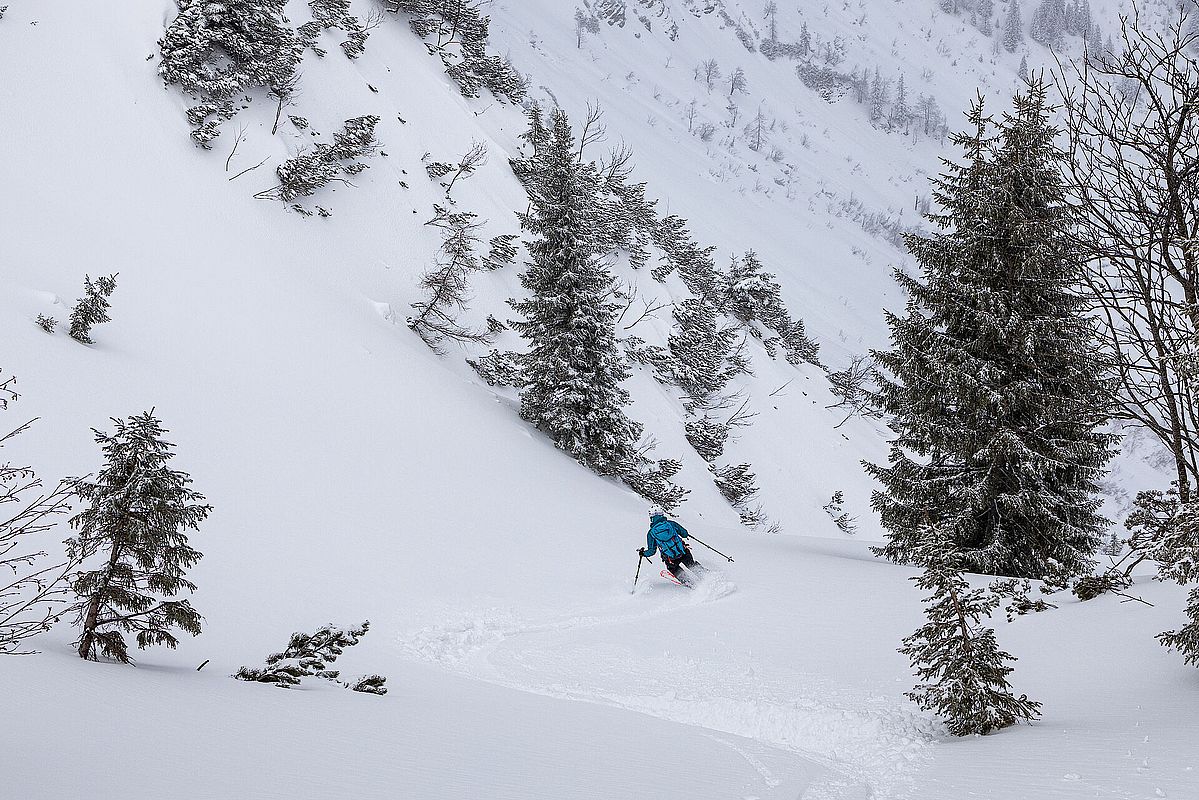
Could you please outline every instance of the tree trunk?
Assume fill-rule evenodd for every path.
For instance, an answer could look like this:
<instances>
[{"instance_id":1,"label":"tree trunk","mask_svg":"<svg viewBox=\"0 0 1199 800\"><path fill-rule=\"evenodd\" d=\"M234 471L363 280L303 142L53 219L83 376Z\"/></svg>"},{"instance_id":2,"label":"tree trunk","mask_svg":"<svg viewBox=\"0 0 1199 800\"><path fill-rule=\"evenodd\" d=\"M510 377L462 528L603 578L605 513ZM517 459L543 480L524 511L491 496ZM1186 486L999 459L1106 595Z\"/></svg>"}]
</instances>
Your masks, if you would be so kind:
<instances>
[{"instance_id":1,"label":"tree trunk","mask_svg":"<svg viewBox=\"0 0 1199 800\"><path fill-rule=\"evenodd\" d=\"M94 645L96 628L102 603L102 596L107 588L114 568L118 561L120 551L119 546L114 543L106 569L104 581L89 600L78 651L79 656L85 660L97 660L91 652Z\"/></svg>"}]
</instances>

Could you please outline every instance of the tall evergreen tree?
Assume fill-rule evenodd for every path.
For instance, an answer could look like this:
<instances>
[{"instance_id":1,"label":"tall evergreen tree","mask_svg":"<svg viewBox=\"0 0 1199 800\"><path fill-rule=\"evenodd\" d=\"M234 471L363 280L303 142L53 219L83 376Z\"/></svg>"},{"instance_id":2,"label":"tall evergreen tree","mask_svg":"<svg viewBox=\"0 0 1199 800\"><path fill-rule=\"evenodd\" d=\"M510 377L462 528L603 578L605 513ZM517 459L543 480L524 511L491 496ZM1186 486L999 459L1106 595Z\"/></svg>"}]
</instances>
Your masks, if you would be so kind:
<instances>
[{"instance_id":1,"label":"tall evergreen tree","mask_svg":"<svg viewBox=\"0 0 1199 800\"><path fill-rule=\"evenodd\" d=\"M915 558L925 567L923 573L913 579L919 588L932 593L925 599L927 623L905 639L899 651L908 657L920 682L907 696L923 709L937 712L953 735L981 735L1039 716L1040 703L1013 694L1007 678L1013 669L1006 663L1014 660L1013 656L999 649L994 630L983 625L981 621L998 607L999 599L985 590L973 589L962 576L961 560L952 543L941 540L930 525Z\"/></svg>"},{"instance_id":2,"label":"tall evergreen tree","mask_svg":"<svg viewBox=\"0 0 1199 800\"><path fill-rule=\"evenodd\" d=\"M95 439L102 447L106 462L94 481L80 482L76 492L90 506L71 520L79 535L67 541L69 558L83 562L100 555L101 566L75 574L71 587L80 599L77 609L82 630L77 645L80 658L95 660L101 655L127 664L130 660L123 633L135 633L139 649L159 644L177 647L173 627L195 636L201 632L201 616L186 599L174 600L183 590L194 591L196 586L184 575L203 555L189 545L185 530L195 530L211 511L203 496L189 489L190 476L169 467L174 446L163 438L167 432L151 411L124 420L113 419L116 429L112 436L95 430Z\"/></svg>"},{"instance_id":3,"label":"tall evergreen tree","mask_svg":"<svg viewBox=\"0 0 1199 800\"><path fill-rule=\"evenodd\" d=\"M1007 52L1014 52L1024 39L1023 24L1019 7L1019 0L1009 0L1007 13L1005 17L1002 38L1002 42Z\"/></svg>"},{"instance_id":4,"label":"tall evergreen tree","mask_svg":"<svg viewBox=\"0 0 1199 800\"><path fill-rule=\"evenodd\" d=\"M886 315L895 349L874 354L883 372L875 399L896 430L889 466L866 465L884 487L872 501L889 533L889 543L878 552L898 561L912 560L930 514L961 553L963 567L969 571L1032 578L1063 577L1087 571L1106 521L1098 515L1097 482L1110 455L1111 437L1098 432L1111 394L1077 287L1080 265L1070 246L1071 213L1064 201L1043 86L1035 85L1015 99L1016 112L1003 120L998 141L990 137L980 102L968 114L974 132L955 136L967 159L962 166L947 162L948 171L936 183L936 198L944 212L931 218L944 231L929 237L910 235L907 244L922 268L922 280L896 273L909 298L906 316Z\"/></svg>"},{"instance_id":5,"label":"tall evergreen tree","mask_svg":"<svg viewBox=\"0 0 1199 800\"><path fill-rule=\"evenodd\" d=\"M557 109L552 113L550 137L536 167L537 179L527 183L531 209L520 217L524 228L535 238L528 244L531 260L520 282L532 295L526 300L510 303L525 318L513 325L531 347L524 358L525 387L521 397L521 416L551 436L557 446L601 475L624 476L641 460L635 446L643 428L626 416L623 409L631 399L621 383L631 374L618 348L614 329L617 307L607 299L613 278L597 258L591 222L596 181L594 165L579 161L575 140L565 113Z\"/></svg>"},{"instance_id":6,"label":"tall evergreen tree","mask_svg":"<svg viewBox=\"0 0 1199 800\"><path fill-rule=\"evenodd\" d=\"M1066 17L1064 0L1041 0L1041 4L1034 13L1030 27L1030 34L1034 40L1049 47L1058 47L1062 44L1066 30Z\"/></svg>"}]
</instances>

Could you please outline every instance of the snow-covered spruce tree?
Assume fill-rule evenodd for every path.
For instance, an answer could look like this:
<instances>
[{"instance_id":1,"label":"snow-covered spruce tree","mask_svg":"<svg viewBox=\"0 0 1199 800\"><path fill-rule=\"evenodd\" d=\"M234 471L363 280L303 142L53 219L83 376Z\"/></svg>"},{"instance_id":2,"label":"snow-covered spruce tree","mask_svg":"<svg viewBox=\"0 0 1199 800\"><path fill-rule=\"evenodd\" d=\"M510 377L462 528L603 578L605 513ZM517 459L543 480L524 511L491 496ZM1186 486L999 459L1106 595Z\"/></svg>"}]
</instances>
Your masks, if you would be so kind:
<instances>
[{"instance_id":1,"label":"snow-covered spruce tree","mask_svg":"<svg viewBox=\"0 0 1199 800\"><path fill-rule=\"evenodd\" d=\"M293 633L285 650L267 657L263 668L240 667L233 677L240 680L273 684L280 688L290 688L300 684L304 677L317 677L336 682L355 691L381 695L386 694L385 678L377 675L364 676L353 685L339 681L340 671L329 668L348 648L357 645L370 629L370 621L364 621L359 627L346 630L331 624L325 625L312 634L301 632Z\"/></svg>"},{"instance_id":2,"label":"snow-covered spruce tree","mask_svg":"<svg viewBox=\"0 0 1199 800\"><path fill-rule=\"evenodd\" d=\"M451 213L437 206L437 216L429 223L444 230L444 239L434 266L422 275L420 285L425 294L423 299L411 305L415 313L407 319L407 324L435 352L442 354L441 345L447 340L462 343L486 343L491 339L487 331L474 331L463 326L458 320L459 314L467 309L470 274L482 269L474 249L479 243L478 233L481 227L473 213Z\"/></svg>"},{"instance_id":3,"label":"snow-covered spruce tree","mask_svg":"<svg viewBox=\"0 0 1199 800\"><path fill-rule=\"evenodd\" d=\"M78 342L92 345L91 330L93 326L111 321L108 312L110 305L109 299L115 291L117 274L102 276L94 282L85 274L84 294L76 303L71 312L69 320L69 335Z\"/></svg>"},{"instance_id":4,"label":"snow-covered spruce tree","mask_svg":"<svg viewBox=\"0 0 1199 800\"><path fill-rule=\"evenodd\" d=\"M186 112L193 129L191 138L207 150L219 133L219 125L235 115L234 99L237 95L257 87L269 89L280 86L292 79L302 58L303 46L284 14L287 0L178 0L179 13L169 25L159 43L161 58L159 73L167 85L175 85L200 102Z\"/></svg>"},{"instance_id":5,"label":"snow-covered spruce tree","mask_svg":"<svg viewBox=\"0 0 1199 800\"><path fill-rule=\"evenodd\" d=\"M342 175L355 176L369 167L362 160L375 154L379 148L373 132L380 118L371 114L346 121L342 130L334 135L331 143L322 143L287 160L276 169L279 185L255 194L257 199L275 199L288 202L314 194L316 190L334 181L349 183Z\"/></svg>"},{"instance_id":6,"label":"snow-covered spruce tree","mask_svg":"<svg viewBox=\"0 0 1199 800\"><path fill-rule=\"evenodd\" d=\"M1066 22L1064 0L1041 0L1040 4L1034 13L1030 25L1030 34L1034 40L1048 47L1054 48L1058 47L1063 43L1066 30Z\"/></svg>"},{"instance_id":7,"label":"snow-covered spruce tree","mask_svg":"<svg viewBox=\"0 0 1199 800\"><path fill-rule=\"evenodd\" d=\"M135 633L139 649L159 644L175 648L178 642L171 629L177 628L194 636L201 632L201 617L188 600L174 600L183 590L194 591L196 587L184 575L203 555L189 545L186 530L195 530L211 511L201 495L190 489L191 477L168 466L175 446L163 439L167 432L151 411L124 420L113 419L116 428L112 436L95 430L95 439L104 451L105 464L93 481L81 481L75 491L89 506L70 521L79 533L67 541L68 555L84 565L98 556L97 568L81 570L72 577L72 589L80 599L76 609L81 632L77 645L80 658L95 660L102 656L127 664L130 660L123 633Z\"/></svg>"},{"instance_id":8,"label":"snow-covered spruce tree","mask_svg":"<svg viewBox=\"0 0 1199 800\"><path fill-rule=\"evenodd\" d=\"M64 614L67 592L66 577L76 566L68 559L51 559L48 553L41 549L43 535L54 527L56 518L68 512L73 490L72 482L63 480L54 489L44 490L41 481L30 467L0 460L0 656L28 654L27 641L48 630ZM9 403L19 398L14 389L15 378L0 379L0 410L8 410ZM31 423L27 422L0 436L0 448L29 429Z\"/></svg>"},{"instance_id":9,"label":"snow-covered spruce tree","mask_svg":"<svg viewBox=\"0 0 1199 800\"><path fill-rule=\"evenodd\" d=\"M972 589L962 575L962 560L953 543L940 537L930 524L914 557L925 571L913 579L920 589L931 593L925 600L926 624L904 639L900 652L908 657L920 683L907 696L923 709L938 713L954 736L983 735L1025 720L1031 721L1039 716L1040 703L1029 700L1025 695L1015 696L1007 680L1014 657L998 648L994 630L981 624L999 605L999 599L983 589Z\"/></svg>"},{"instance_id":10,"label":"snow-covered spruce tree","mask_svg":"<svg viewBox=\"0 0 1199 800\"><path fill-rule=\"evenodd\" d=\"M617 308L606 298L613 279L596 257L592 233L594 166L578 161L574 137L565 113L555 108L551 118L551 136L539 165L539 179L529 183L530 210L521 216L522 227L534 238L527 244L531 260L520 282L532 295L526 300L510 302L515 311L524 317L513 326L530 345L524 364L525 387L521 397L521 416L549 435L556 445L601 475L623 476L638 459L636 444L643 429L623 413L630 394L620 385L630 374L617 345L614 327Z\"/></svg>"},{"instance_id":11,"label":"snow-covered spruce tree","mask_svg":"<svg viewBox=\"0 0 1199 800\"><path fill-rule=\"evenodd\" d=\"M1009 0L1007 12L1004 19L1003 29L1001 40L1005 49L1009 52L1014 52L1024 40L1023 22L1020 13L1019 0Z\"/></svg>"},{"instance_id":12,"label":"snow-covered spruce tree","mask_svg":"<svg viewBox=\"0 0 1199 800\"><path fill-rule=\"evenodd\" d=\"M889 466L865 465L884 486L871 500L889 534L889 543L877 552L897 561L912 561L927 529L924 516L935 513L941 532L961 551L963 568L975 572L1036 579L1086 574L1106 523L1098 514L1097 483L1111 454L1111 437L1098 432L1110 403L1110 388L1077 285L1080 276L1078 258L1070 247L1071 212L1064 202L1053 129L1047 124L1044 88L1036 84L1015 99L1016 112L1002 121L999 142L990 137L980 101L968 113L973 132L954 137L965 153L965 164L950 163L934 187L943 213L930 217L943 231L928 237L910 234L906 243L923 270L920 280L897 270L896 277L909 296L906 315L887 314L894 350L873 353L880 368L874 400L895 431Z\"/></svg>"}]
</instances>

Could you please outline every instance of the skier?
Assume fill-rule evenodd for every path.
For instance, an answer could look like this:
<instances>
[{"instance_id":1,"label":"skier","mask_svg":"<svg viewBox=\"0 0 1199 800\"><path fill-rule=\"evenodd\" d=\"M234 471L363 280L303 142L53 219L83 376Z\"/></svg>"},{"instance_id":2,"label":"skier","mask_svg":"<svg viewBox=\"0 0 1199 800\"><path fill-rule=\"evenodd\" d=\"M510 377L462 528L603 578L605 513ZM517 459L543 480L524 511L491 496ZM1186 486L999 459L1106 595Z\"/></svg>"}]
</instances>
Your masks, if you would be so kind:
<instances>
[{"instance_id":1,"label":"skier","mask_svg":"<svg viewBox=\"0 0 1199 800\"><path fill-rule=\"evenodd\" d=\"M685 585L692 586L691 576L681 570L683 565L696 572L704 568L694 559L685 540L688 536L686 529L676 522L667 519L665 512L661 507L654 505L649 509L650 527L647 536L647 547L638 548L639 555L648 559L660 550L663 563L676 580Z\"/></svg>"}]
</instances>

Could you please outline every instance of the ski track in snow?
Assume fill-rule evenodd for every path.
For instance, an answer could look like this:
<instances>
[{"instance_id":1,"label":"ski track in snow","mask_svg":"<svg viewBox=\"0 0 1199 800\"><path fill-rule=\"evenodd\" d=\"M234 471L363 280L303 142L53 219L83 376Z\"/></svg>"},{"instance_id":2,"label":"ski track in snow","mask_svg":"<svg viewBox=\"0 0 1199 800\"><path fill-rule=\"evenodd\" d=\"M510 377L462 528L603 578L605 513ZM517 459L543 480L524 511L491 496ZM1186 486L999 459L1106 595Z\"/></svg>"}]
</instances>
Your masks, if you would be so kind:
<instances>
[{"instance_id":1,"label":"ski track in snow","mask_svg":"<svg viewBox=\"0 0 1199 800\"><path fill-rule=\"evenodd\" d=\"M636 596L652 600L665 593L667 599L651 608L629 614L626 603L614 603L605 608L533 619L506 608L434 613L445 621L400 634L398 645L407 658L434 663L456 674L536 694L612 706L671 721L752 739L796 754L829 770L831 775L809 787L802 800L887 800L911 797L913 777L931 755L932 742L940 732L936 723L893 698L851 690L821 677L761 663L750 657L731 657L723 663L666 652L651 656L624 648L614 636L602 647L596 647L596 629L630 626L720 600L736 592L736 585L718 574L702 581L692 593L654 582L637 588ZM778 784L764 764L728 740L712 737L744 756L769 787Z\"/></svg>"}]
</instances>

